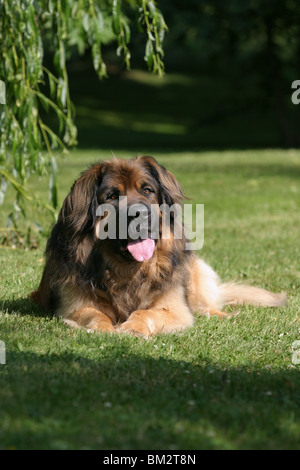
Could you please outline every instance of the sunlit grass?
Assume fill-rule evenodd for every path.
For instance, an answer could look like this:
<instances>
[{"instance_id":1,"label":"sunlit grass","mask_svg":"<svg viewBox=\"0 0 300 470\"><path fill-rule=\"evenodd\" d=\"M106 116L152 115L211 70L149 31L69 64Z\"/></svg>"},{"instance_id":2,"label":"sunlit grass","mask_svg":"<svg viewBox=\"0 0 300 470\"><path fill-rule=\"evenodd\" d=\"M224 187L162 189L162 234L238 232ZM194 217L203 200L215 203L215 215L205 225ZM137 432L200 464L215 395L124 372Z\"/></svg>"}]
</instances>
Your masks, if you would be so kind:
<instances>
[{"instance_id":1,"label":"sunlit grass","mask_svg":"<svg viewBox=\"0 0 300 470\"><path fill-rule=\"evenodd\" d=\"M299 290L300 286L299 253L300 152L276 150L209 152L175 152L166 150L153 154L159 161L174 173L193 202L205 204L205 244L199 254L226 280L234 279L288 293L288 306L278 309L241 307L239 315L227 321L197 317L194 327L182 333L158 336L147 341L120 335L94 334L70 329L59 320L46 316L27 300L30 291L37 287L43 270L45 238L36 251L0 248L1 275L0 320L0 339L6 343L7 365L0 365L1 426L0 448L39 449L247 449L299 448L299 365L292 364L292 343L299 338ZM59 161L58 181L60 205L79 173L92 163L111 156L111 150L77 150ZM43 180L32 180L32 187L41 199L47 200L48 187ZM126 158L134 156L139 152L116 149L116 156Z\"/></svg>"}]
</instances>

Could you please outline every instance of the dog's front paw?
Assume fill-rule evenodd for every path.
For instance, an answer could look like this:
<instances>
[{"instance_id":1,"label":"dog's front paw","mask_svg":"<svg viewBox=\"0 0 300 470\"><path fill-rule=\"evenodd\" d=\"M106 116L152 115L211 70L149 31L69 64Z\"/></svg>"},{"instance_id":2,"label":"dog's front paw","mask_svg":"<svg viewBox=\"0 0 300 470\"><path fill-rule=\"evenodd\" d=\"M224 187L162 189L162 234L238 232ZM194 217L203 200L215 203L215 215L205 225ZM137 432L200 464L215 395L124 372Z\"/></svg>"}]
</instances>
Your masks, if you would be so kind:
<instances>
[{"instance_id":1,"label":"dog's front paw","mask_svg":"<svg viewBox=\"0 0 300 470\"><path fill-rule=\"evenodd\" d=\"M116 331L116 332L128 334L134 336L147 340L149 339L149 338L148 334L147 336L139 331L134 329L132 329L128 327L129 328L118 328Z\"/></svg>"},{"instance_id":2,"label":"dog's front paw","mask_svg":"<svg viewBox=\"0 0 300 470\"><path fill-rule=\"evenodd\" d=\"M144 339L148 339L151 333L147 325L143 320L139 318L140 319L129 319L122 324L116 328L116 331L121 333L125 333L140 337Z\"/></svg>"}]
</instances>

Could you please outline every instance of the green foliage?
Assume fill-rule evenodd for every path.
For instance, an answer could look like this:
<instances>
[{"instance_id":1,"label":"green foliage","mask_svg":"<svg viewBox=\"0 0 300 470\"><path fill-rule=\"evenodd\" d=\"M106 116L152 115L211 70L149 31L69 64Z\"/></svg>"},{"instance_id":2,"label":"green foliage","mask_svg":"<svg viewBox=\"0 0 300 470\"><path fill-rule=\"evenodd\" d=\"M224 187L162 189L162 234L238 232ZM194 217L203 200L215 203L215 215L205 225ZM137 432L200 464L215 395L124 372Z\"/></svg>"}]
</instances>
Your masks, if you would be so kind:
<instances>
[{"instance_id":1,"label":"green foliage","mask_svg":"<svg viewBox=\"0 0 300 470\"><path fill-rule=\"evenodd\" d=\"M171 27L164 45L168 69L192 70L201 74L210 73L212 82L218 82L217 77L222 77L223 82L227 81L231 87L231 96L224 104L225 108L232 104L238 109L255 109L270 113L276 125L281 147L299 147L298 117L294 118L295 106L291 104L290 93L292 82L299 77L300 25L299 1L295 0L284 1L280 0L233 0L229 2L222 0L187 0L183 2L176 0L172 2L161 0L160 5L167 22ZM237 90L244 90L245 99L237 98ZM210 114L210 107L205 111Z\"/></svg>"},{"instance_id":2,"label":"green foliage","mask_svg":"<svg viewBox=\"0 0 300 470\"><path fill-rule=\"evenodd\" d=\"M144 31L147 37L145 59L150 70L162 76L164 69L162 60L163 54L162 46L163 36L166 25L160 12L153 1L145 0L130 0L122 2L118 0L6 0L0 6L0 78L6 85L6 104L0 107L0 202L2 204L8 181L16 191L15 210L11 212L9 219L15 226L18 213L25 213L24 201L51 211L54 216L57 203L56 166L54 151L63 151L77 144L77 131L74 121L74 107L71 100L66 62L75 49L81 55L89 48L92 57L94 68L100 78L107 77L106 66L102 57L102 45L117 40L117 55L123 55L125 66L130 67L129 43L131 38L130 22L125 12L136 11L140 29ZM27 185L28 177L34 173L41 175L50 174L49 183L50 204L44 204L28 191ZM41 108L56 115L58 122L58 133L45 123L41 113ZM45 65L45 50L52 51L55 72L50 71Z\"/></svg>"}]
</instances>

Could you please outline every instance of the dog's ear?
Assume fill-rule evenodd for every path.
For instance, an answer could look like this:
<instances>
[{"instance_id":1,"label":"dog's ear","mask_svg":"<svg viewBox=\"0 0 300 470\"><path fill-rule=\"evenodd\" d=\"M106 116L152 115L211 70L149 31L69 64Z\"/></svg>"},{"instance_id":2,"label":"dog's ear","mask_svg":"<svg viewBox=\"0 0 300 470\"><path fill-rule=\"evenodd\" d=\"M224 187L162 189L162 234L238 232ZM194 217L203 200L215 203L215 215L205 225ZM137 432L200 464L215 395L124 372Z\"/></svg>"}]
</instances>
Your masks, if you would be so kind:
<instances>
[{"instance_id":1,"label":"dog's ear","mask_svg":"<svg viewBox=\"0 0 300 470\"><path fill-rule=\"evenodd\" d=\"M158 182L160 191L160 195L163 200L158 202L163 203L164 201L167 205L171 205L175 203L180 204L182 203L182 200L186 198L180 185L174 175L156 161L153 157L149 156L143 156L138 158L145 166L148 170L154 179Z\"/></svg>"},{"instance_id":2,"label":"dog's ear","mask_svg":"<svg viewBox=\"0 0 300 470\"><path fill-rule=\"evenodd\" d=\"M97 196L97 192L102 180L103 168L101 164L97 164L82 173L80 177L76 180L64 202L59 215L59 221L61 221L72 237L86 230L90 230L94 227L96 219L96 212L98 204Z\"/></svg>"}]
</instances>

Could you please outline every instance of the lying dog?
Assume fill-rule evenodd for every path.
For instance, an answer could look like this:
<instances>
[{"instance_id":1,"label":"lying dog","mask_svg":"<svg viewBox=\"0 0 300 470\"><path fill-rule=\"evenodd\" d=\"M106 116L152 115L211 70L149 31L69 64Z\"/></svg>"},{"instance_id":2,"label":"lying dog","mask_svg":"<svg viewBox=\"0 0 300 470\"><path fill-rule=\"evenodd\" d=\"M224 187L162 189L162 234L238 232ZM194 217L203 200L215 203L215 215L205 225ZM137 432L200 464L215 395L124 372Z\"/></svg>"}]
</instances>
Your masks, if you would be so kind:
<instances>
[{"instance_id":1,"label":"lying dog","mask_svg":"<svg viewBox=\"0 0 300 470\"><path fill-rule=\"evenodd\" d=\"M97 215L97 208L103 204L109 204L115 211L117 219L122 212L120 200L126 196L127 210L134 204L139 204L146 208L146 219L151 206L181 204L184 198L182 190L174 176L151 157L144 156L129 160L114 159L96 164L81 174L74 184L63 205L48 242L46 252L46 265L38 290L32 293L32 299L42 307L62 317L68 325L95 330L125 332L145 337L162 332L172 332L189 327L193 324L195 313L224 317L228 315L221 311L224 305L245 304L275 307L285 304L285 294L277 294L255 287L220 282L216 273L192 251L186 249L187 239L174 237L175 220L171 218L169 238L161 238L162 215L159 211L158 239L154 240L150 235L143 238L133 239L128 236L121 238L116 230L116 237L100 239L101 224L107 214Z\"/></svg>"}]
</instances>

